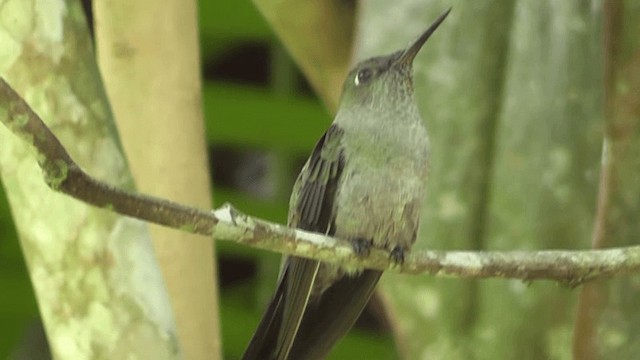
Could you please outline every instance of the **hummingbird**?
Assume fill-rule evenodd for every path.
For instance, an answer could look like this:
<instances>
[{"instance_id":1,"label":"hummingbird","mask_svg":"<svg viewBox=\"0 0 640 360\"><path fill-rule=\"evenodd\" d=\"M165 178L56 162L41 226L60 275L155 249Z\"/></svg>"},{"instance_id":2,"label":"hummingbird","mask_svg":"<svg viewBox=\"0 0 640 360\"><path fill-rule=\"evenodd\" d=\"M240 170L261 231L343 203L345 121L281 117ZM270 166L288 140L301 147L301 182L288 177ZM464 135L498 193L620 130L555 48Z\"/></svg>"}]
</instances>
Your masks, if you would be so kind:
<instances>
[{"instance_id":1,"label":"hummingbird","mask_svg":"<svg viewBox=\"0 0 640 360\"><path fill-rule=\"evenodd\" d=\"M412 64L416 55L449 13L451 8L437 18L434 23L406 48L385 56L374 57L358 63L349 73L344 83L339 107L333 122L317 143L295 182L291 196L288 226L325 234L350 241L357 256L366 256L372 247L388 251L391 261L400 264L416 239L428 172L430 151L427 131L414 99ZM284 257L276 290L244 354L243 359L312 360L325 358L334 346L352 327L372 295L383 271L358 268L341 264L332 264L294 256Z\"/></svg>"}]
</instances>

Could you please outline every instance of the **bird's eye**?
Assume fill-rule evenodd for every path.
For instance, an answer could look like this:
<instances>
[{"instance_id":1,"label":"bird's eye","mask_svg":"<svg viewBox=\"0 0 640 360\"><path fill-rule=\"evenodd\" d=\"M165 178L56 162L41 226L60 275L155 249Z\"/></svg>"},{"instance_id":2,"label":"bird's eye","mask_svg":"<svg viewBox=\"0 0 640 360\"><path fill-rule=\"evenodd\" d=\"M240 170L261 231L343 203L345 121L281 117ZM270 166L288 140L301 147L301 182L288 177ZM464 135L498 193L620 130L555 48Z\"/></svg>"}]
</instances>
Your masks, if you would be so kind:
<instances>
[{"instance_id":1,"label":"bird's eye","mask_svg":"<svg viewBox=\"0 0 640 360\"><path fill-rule=\"evenodd\" d=\"M357 86L363 83L366 83L372 76L372 71L369 69L361 69L357 74L354 81L355 85Z\"/></svg>"}]
</instances>

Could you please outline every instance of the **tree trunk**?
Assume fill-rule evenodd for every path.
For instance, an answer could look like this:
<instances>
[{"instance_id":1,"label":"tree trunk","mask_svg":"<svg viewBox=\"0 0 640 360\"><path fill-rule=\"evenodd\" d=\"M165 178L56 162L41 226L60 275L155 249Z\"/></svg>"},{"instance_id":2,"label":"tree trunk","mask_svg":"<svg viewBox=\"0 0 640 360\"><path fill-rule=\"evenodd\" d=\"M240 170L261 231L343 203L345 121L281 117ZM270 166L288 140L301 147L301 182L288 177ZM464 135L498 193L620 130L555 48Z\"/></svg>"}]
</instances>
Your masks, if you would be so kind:
<instances>
[{"instance_id":1,"label":"tree trunk","mask_svg":"<svg viewBox=\"0 0 640 360\"><path fill-rule=\"evenodd\" d=\"M95 1L96 43L100 67L122 140L139 191L201 208L211 208L210 183L202 111L196 1L125 1ZM217 280L212 239L151 225L155 248L169 292L175 315L181 347L187 359L208 359L219 358L221 354L217 298Z\"/></svg>"},{"instance_id":2,"label":"tree trunk","mask_svg":"<svg viewBox=\"0 0 640 360\"><path fill-rule=\"evenodd\" d=\"M118 216L106 210L91 207L48 188L38 167L33 148L0 126L0 173L9 201L53 356L59 359L114 359L132 357L151 359L173 359L181 357L170 303L153 250L147 226L141 222ZM74 159L92 175L115 186L132 189L133 183L123 155L96 65L87 25L79 1L33 1L23 0L5 3L2 8L0 35L0 73L29 103L60 139Z\"/></svg>"}]
</instances>

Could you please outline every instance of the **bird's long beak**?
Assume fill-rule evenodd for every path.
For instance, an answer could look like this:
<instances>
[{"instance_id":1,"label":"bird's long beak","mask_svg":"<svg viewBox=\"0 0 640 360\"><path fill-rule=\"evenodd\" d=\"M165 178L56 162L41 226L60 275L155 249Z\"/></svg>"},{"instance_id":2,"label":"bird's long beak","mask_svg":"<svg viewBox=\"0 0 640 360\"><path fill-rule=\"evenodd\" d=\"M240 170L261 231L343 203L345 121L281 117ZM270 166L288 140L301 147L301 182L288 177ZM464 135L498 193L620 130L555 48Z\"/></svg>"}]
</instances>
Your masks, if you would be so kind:
<instances>
[{"instance_id":1,"label":"bird's long beak","mask_svg":"<svg viewBox=\"0 0 640 360\"><path fill-rule=\"evenodd\" d=\"M407 48L403 52L396 62L396 64L406 65L410 65L422 47L439 26L443 22L450 12L452 8L449 8L433 22L425 32L421 35Z\"/></svg>"}]
</instances>

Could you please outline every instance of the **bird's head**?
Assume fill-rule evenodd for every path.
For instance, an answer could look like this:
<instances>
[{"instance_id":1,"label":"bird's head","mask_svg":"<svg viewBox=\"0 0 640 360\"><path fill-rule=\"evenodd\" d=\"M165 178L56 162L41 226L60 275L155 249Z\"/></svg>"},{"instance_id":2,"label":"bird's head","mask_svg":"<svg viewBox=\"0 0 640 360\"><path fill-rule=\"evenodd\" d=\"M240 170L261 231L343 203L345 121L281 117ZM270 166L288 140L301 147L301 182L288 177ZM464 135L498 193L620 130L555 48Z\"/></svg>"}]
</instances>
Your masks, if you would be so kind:
<instances>
[{"instance_id":1,"label":"bird's head","mask_svg":"<svg viewBox=\"0 0 640 360\"><path fill-rule=\"evenodd\" d=\"M406 48L388 55L370 58L360 62L350 71L343 86L342 101L344 105L356 104L376 108L384 106L390 102L411 100L413 96L412 73L413 60L426 42L448 15L451 8L441 15L414 41Z\"/></svg>"}]
</instances>

